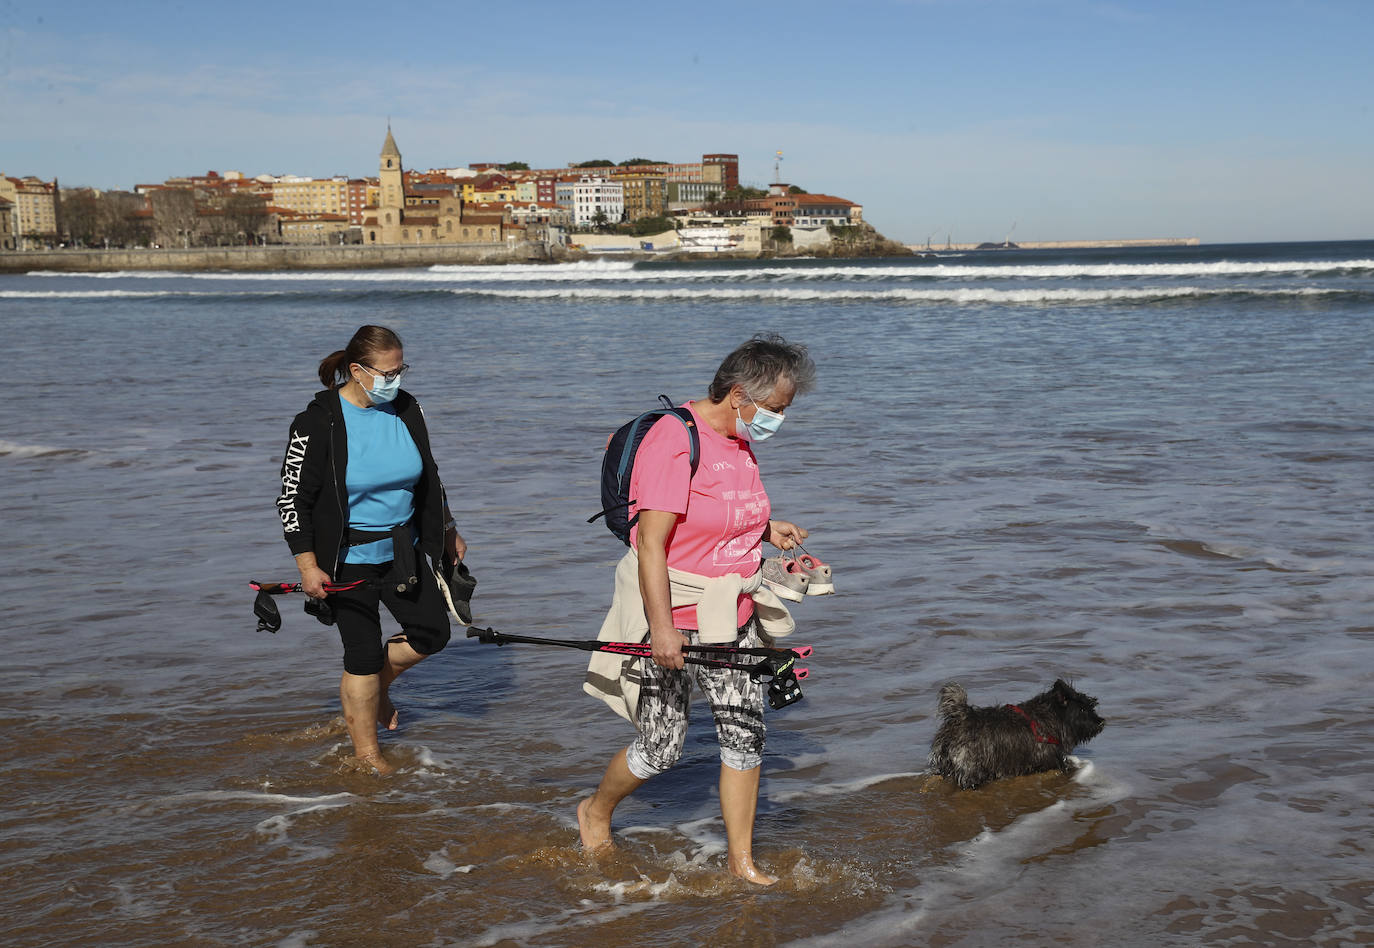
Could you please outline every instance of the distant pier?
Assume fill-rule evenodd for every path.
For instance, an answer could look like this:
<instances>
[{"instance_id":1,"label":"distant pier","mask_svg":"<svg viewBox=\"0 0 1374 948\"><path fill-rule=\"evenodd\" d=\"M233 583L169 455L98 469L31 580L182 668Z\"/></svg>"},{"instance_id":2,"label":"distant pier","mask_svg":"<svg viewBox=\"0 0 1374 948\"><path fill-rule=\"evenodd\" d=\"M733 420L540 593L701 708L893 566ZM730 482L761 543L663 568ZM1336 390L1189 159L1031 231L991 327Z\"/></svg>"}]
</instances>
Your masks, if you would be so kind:
<instances>
[{"instance_id":1,"label":"distant pier","mask_svg":"<svg viewBox=\"0 0 1374 948\"><path fill-rule=\"evenodd\" d=\"M1017 249L1038 250L1081 249L1144 248L1150 247L1195 246L1201 244L1198 237L1180 238L1053 241L1017 241L1004 248L999 244L997 249ZM968 251L978 249L986 245L978 243L945 243L927 245L907 244L907 248L915 252L936 252L948 250Z\"/></svg>"}]
</instances>

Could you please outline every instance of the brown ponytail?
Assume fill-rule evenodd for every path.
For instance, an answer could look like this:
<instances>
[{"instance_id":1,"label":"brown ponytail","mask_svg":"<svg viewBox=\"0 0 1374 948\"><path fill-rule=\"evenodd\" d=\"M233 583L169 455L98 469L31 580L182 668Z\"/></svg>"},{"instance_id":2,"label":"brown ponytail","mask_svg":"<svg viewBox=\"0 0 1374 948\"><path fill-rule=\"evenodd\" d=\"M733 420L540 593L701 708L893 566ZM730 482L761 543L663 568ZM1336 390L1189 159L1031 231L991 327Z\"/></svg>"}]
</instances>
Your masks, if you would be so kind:
<instances>
[{"instance_id":1,"label":"brown ponytail","mask_svg":"<svg viewBox=\"0 0 1374 948\"><path fill-rule=\"evenodd\" d=\"M345 349L335 351L322 360L318 370L321 383L328 388L338 388L348 380L348 366L353 363L367 364L378 354L403 348L400 337L390 329L372 325L364 325L357 330Z\"/></svg>"}]
</instances>

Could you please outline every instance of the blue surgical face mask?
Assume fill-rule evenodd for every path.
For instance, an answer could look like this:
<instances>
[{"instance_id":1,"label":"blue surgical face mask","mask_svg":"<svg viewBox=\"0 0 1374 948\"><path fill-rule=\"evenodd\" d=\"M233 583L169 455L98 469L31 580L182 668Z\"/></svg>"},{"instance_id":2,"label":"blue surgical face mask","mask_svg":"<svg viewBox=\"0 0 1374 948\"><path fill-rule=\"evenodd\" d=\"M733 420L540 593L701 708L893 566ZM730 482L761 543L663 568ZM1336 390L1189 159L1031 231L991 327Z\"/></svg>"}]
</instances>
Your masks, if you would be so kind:
<instances>
[{"instance_id":1,"label":"blue surgical face mask","mask_svg":"<svg viewBox=\"0 0 1374 948\"><path fill-rule=\"evenodd\" d=\"M784 415L761 407L746 393L756 408L756 412L752 422L744 423L737 408L736 431L737 435L740 439L751 442L761 442L766 440L778 431L784 420Z\"/></svg>"},{"instance_id":2,"label":"blue surgical face mask","mask_svg":"<svg viewBox=\"0 0 1374 948\"><path fill-rule=\"evenodd\" d=\"M372 386L364 390L374 405L392 402L400 389L401 378L399 376L388 381L385 375L377 374L372 376Z\"/></svg>"}]
</instances>

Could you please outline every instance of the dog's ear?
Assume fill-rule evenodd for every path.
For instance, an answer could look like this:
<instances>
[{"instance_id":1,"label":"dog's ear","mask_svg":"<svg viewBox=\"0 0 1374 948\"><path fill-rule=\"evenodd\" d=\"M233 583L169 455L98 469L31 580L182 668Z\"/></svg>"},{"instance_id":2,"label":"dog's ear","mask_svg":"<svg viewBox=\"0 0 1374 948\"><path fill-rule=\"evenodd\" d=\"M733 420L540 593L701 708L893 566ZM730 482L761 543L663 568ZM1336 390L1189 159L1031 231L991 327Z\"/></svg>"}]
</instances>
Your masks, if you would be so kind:
<instances>
[{"instance_id":1,"label":"dog's ear","mask_svg":"<svg viewBox=\"0 0 1374 948\"><path fill-rule=\"evenodd\" d=\"M1062 679L1057 679L1051 690L1061 703L1067 703L1073 693L1073 689Z\"/></svg>"}]
</instances>

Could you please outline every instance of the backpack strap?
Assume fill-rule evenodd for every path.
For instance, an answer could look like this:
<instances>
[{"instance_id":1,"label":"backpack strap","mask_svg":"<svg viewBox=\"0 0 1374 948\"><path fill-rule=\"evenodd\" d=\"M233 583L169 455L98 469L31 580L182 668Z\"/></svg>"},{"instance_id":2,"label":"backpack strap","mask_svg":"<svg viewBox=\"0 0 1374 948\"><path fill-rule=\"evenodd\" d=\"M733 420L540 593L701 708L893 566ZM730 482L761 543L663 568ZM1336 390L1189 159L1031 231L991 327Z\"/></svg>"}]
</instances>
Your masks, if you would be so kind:
<instances>
[{"instance_id":1,"label":"backpack strap","mask_svg":"<svg viewBox=\"0 0 1374 948\"><path fill-rule=\"evenodd\" d=\"M607 506L587 520L589 524L606 515L608 525L617 536L628 542L615 527L613 518L609 516L613 511L628 508L634 501L628 497L629 473L640 443L647 432L661 417L672 415L680 421L688 434L689 446L689 481L697 472L700 461L700 439L697 423L690 409L674 405L665 395L660 394L659 399L664 407L644 412L621 428L607 441L608 452L617 438L621 438L621 455L613 471L603 466L602 497ZM627 522L631 525L637 520L637 514Z\"/></svg>"},{"instance_id":2,"label":"backpack strap","mask_svg":"<svg viewBox=\"0 0 1374 948\"><path fill-rule=\"evenodd\" d=\"M689 485L698 470L700 458L700 439L696 420L688 408L673 405L666 396L661 394L659 398L668 408L657 417L673 416L681 421L688 435L689 445ZM624 488L627 499L625 503L626 508L637 501L628 497L628 483L624 483ZM633 517L629 518L627 526L633 526L640 518L637 510ZM622 457L622 471L626 462ZM659 419L654 418L654 424Z\"/></svg>"},{"instance_id":3,"label":"backpack strap","mask_svg":"<svg viewBox=\"0 0 1374 948\"><path fill-rule=\"evenodd\" d=\"M700 457L700 438L696 421L689 408L678 406L670 406L671 411L683 424L687 431L689 439L689 453L690 473L689 478L694 477L699 465Z\"/></svg>"},{"instance_id":4,"label":"backpack strap","mask_svg":"<svg viewBox=\"0 0 1374 948\"><path fill-rule=\"evenodd\" d=\"M700 462L700 439L696 421L690 410L685 407L673 405L666 395L660 394L659 398L665 406L663 411L656 410L645 412L633 422L637 426L647 422L646 429L656 423L659 418L668 415L676 416L682 423L687 432L689 440L689 450L690 478L695 476ZM625 451L622 455L617 472L617 478L623 490L628 490L626 479L627 470L633 459L642 436L632 430L630 438L635 446L636 451Z\"/></svg>"},{"instance_id":5,"label":"backpack strap","mask_svg":"<svg viewBox=\"0 0 1374 948\"><path fill-rule=\"evenodd\" d=\"M698 468L700 457L700 439L695 418L690 410L683 406L677 406L664 394L660 393L658 397L667 412L676 415L686 428L689 438L689 451L690 473L689 479L694 476Z\"/></svg>"}]
</instances>

